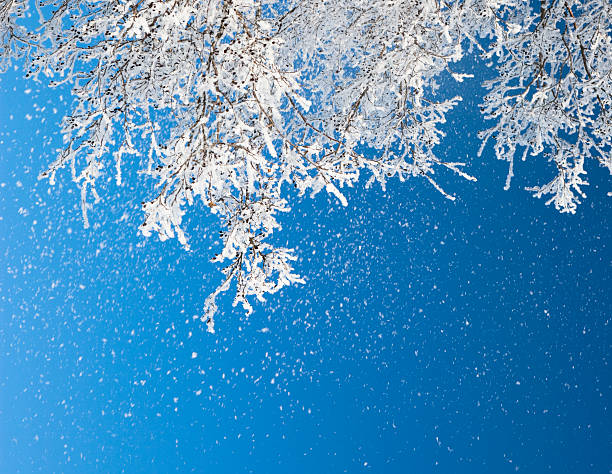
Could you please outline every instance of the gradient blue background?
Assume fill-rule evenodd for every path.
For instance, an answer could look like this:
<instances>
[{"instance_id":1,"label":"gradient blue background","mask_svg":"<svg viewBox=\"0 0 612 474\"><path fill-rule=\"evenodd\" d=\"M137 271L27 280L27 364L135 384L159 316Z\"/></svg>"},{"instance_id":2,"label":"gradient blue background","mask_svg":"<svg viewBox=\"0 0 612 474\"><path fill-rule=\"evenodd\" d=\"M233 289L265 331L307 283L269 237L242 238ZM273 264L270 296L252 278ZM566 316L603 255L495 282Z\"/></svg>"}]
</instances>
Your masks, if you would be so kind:
<instances>
[{"instance_id":1,"label":"gradient blue background","mask_svg":"<svg viewBox=\"0 0 612 474\"><path fill-rule=\"evenodd\" d=\"M378 187L347 190L348 209L321 193L314 199L294 197L294 212L284 217L278 241L297 248L299 270L309 282L271 297L248 318L224 299L214 336L198 321L204 299L221 277L208 260L217 247L215 222L197 205L188 223L193 252L184 252L176 242L161 242L136 235L142 216L138 206L149 184L128 168L124 188L109 182L91 218L92 229L83 229L76 190L65 171L54 188L36 179L62 141L56 132L68 92L21 81L17 72L0 75L0 473L75 472L335 473L340 472L411 473L612 473L611 358L611 215L610 180L603 170L591 166L588 197L576 215L561 215L523 190L526 185L541 184L552 172L536 160L517 164L511 191L503 191L507 165L495 161L490 149L478 159L476 131L484 126L478 115L479 86L474 80L461 91L466 99L452 116L440 154L451 161L467 160L478 184L448 175L439 177L445 188L460 198L449 202L424 181L391 181L385 193Z\"/></svg>"}]
</instances>

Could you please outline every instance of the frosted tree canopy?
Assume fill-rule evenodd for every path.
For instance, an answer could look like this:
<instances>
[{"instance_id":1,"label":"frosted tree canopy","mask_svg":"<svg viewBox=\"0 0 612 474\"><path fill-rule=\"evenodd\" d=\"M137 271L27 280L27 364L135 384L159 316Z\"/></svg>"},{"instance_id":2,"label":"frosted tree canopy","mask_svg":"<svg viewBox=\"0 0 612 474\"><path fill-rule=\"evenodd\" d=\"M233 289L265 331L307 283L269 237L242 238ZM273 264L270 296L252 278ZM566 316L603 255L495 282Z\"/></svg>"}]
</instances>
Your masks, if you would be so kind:
<instances>
[{"instance_id":1,"label":"frosted tree canopy","mask_svg":"<svg viewBox=\"0 0 612 474\"><path fill-rule=\"evenodd\" d=\"M347 0L333 1L305 0L6 0L0 4L0 69L22 66L26 76L55 86L68 83L75 99L71 110L60 124L65 147L40 175L52 183L69 175L79 189L84 223L97 200L96 181L110 173L121 186L123 165L138 166L142 175L157 183L153 195L143 186L143 222L139 230L145 235L157 234L162 240L176 237L187 249L190 242L181 225L186 211L199 199L219 220L222 250L213 260L222 264L223 280L206 301L203 319L213 332L217 295L235 287L235 302L250 312L252 296L260 300L287 285L303 281L293 270L293 250L272 245L269 237L279 226L278 213L290 212L289 187L313 195L324 189L346 206L342 188L356 185L363 173L365 185L419 176L450 199L454 199L436 180L436 171L446 168L461 178L474 180L459 163L437 153L447 115L462 97L445 97L439 86L445 81L462 82L468 75L459 62L472 54L482 57L493 72L480 108L490 127L479 132L483 147L492 146L498 159L509 162L506 186L510 186L516 158L549 161L552 176L528 189L562 212L575 213L588 183L584 165L602 165L612 172L612 4L607 0L543 0L538 4L521 0Z\"/></svg>"}]
</instances>

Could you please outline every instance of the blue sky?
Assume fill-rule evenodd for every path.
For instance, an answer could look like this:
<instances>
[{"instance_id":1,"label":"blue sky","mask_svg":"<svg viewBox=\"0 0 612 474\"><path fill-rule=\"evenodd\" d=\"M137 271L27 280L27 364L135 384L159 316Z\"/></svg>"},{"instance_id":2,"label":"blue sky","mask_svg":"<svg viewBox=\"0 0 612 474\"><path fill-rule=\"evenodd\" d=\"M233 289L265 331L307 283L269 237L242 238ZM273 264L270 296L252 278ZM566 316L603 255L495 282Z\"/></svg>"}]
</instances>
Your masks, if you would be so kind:
<instances>
[{"instance_id":1,"label":"blue sky","mask_svg":"<svg viewBox=\"0 0 612 474\"><path fill-rule=\"evenodd\" d=\"M390 182L386 191L357 187L347 192L348 208L322 194L313 199L293 197L294 212L285 216L279 241L297 247L299 271L308 282L271 297L248 318L224 299L213 336L198 320L205 297L221 278L209 260L216 247L214 221L195 208L188 223L192 252L136 234L142 217L138 207L147 184L128 169L124 188L109 183L87 229L83 229L76 190L64 172L53 189L36 178L61 142L57 130L67 91L49 91L10 72L0 77L0 292L0 472L160 472L253 473L370 472L401 473L612 472L610 393L612 387L610 318L612 313L609 176L591 167L588 197L576 215L561 215L522 189L547 178L545 163L518 163L511 191L503 191L507 166L494 160L490 149L478 159L475 131L484 127L477 115L479 89L473 81L464 92L465 99L450 122L440 154L452 160L466 160L479 181L474 184L446 174L440 182L459 199L449 202L424 181Z\"/></svg>"}]
</instances>

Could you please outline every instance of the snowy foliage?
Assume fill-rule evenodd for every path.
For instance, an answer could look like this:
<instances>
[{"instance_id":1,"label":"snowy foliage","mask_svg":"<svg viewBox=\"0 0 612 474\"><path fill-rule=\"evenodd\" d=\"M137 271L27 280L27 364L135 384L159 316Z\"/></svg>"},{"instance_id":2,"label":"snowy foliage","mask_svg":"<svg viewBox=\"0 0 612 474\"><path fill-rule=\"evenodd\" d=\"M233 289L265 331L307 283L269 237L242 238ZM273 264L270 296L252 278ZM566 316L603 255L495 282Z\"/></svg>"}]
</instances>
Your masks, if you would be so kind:
<instances>
[{"instance_id":1,"label":"snowy foliage","mask_svg":"<svg viewBox=\"0 0 612 474\"><path fill-rule=\"evenodd\" d=\"M23 19L28 9L28 0L5 0L0 5L0 72L5 72L13 60L22 56L27 52L35 39L35 37L29 35L25 27L19 24L19 20Z\"/></svg>"},{"instance_id":2,"label":"snowy foliage","mask_svg":"<svg viewBox=\"0 0 612 474\"><path fill-rule=\"evenodd\" d=\"M559 1L541 2L539 11L532 14L512 15L513 27L503 32L486 56L495 59L499 75L485 84L491 90L486 97L484 111L487 117L496 121L495 125L480 135L486 141L493 136L497 158L510 162L507 187L513 174L513 161L518 150L522 150L522 158L526 159L528 155L548 157L557 166L557 175L547 184L530 188L538 198L546 194L551 195L550 200L561 212L574 212L584 194L581 187L588 184L584 177L586 173L583 167L585 159L596 159L612 173L612 4L607 0L575 0Z\"/></svg>"},{"instance_id":3,"label":"snowy foliage","mask_svg":"<svg viewBox=\"0 0 612 474\"><path fill-rule=\"evenodd\" d=\"M516 152L548 157L556 164L557 174L550 183L530 188L538 197L548 193L558 210L574 212L586 184L584 162L597 160L612 171L610 151L611 123L612 12L608 0L544 0L537 12L524 0L399 1L377 0L310 1L286 0L35 0L9 0L0 7L0 67L6 68L14 58L24 57L28 77L48 78L52 85L70 83L75 100L73 110L61 123L65 147L43 175L53 184L57 171L67 167L80 190L84 223L88 226L88 211L99 198L95 183L110 167L118 185L122 182L122 163L135 161L157 189L143 201L144 221L140 229L145 236L155 233L163 240L175 237L188 249L182 217L197 199L221 220L222 250L213 260L224 264L222 285L206 300L204 319L212 332L217 295L236 285L235 301L251 312L250 296L260 299L302 279L293 272L293 251L271 245L270 235L279 228L278 213L290 212L288 187L313 195L324 189L346 206L342 188L356 184L362 172L384 187L389 178L423 177L449 199L454 199L435 180L436 171L446 169L473 181L462 169L463 164L444 160L435 153L447 114L462 98L444 96L439 84L446 79L461 82L470 75L455 69L466 54L482 54L500 74L489 82L482 110L493 126L482 133L483 145L491 138L498 158L509 161L508 186ZM24 16L28 6L35 10L40 24L28 30Z\"/></svg>"}]
</instances>

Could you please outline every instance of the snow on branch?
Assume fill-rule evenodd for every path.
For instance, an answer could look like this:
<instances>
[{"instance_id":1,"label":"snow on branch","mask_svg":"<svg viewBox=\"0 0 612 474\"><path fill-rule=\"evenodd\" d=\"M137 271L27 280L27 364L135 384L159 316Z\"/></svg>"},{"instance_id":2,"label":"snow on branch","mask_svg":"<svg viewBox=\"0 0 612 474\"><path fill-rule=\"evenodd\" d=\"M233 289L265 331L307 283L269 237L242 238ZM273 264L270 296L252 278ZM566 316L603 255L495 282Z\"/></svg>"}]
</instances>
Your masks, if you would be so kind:
<instances>
[{"instance_id":1,"label":"snow on branch","mask_svg":"<svg viewBox=\"0 0 612 474\"><path fill-rule=\"evenodd\" d=\"M292 211L286 197L288 187L313 195L324 189L346 207L345 186L355 186L363 172L384 187L390 178L420 177L451 200L455 197L440 186L435 174L448 169L462 178L474 180L459 163L436 156L448 114L462 98L446 95L442 84L471 77L457 63L477 51L498 70L498 76L488 82L483 112L493 125L480 134L484 145L491 140L497 157L510 162L509 187L515 154L552 157L558 176L546 185L529 188L538 196L547 195L559 210L574 213L586 181L583 162L596 160L612 172L611 145L612 61L611 10L608 0L543 0L539 11L534 11L527 0L344 0L332 2L321 0L73 0L9 0L0 7L0 67L6 69L15 58L24 58L28 77L50 81L50 85L69 84L76 102L61 124L65 147L41 177L54 181L57 172L67 166L81 192L84 223L88 222L87 212L98 199L96 181L110 171L119 186L123 181L122 166L140 167L140 177L156 185L143 201L144 221L139 230L145 235L157 234L162 240L176 237L186 249L190 247L183 216L197 200L219 218L221 251L213 260L223 265L223 281L205 302L205 321L213 331L217 295L235 287L235 302L251 312L251 302L304 280L294 273L292 249L274 247L271 237L279 227L278 214ZM41 23L34 29L26 27L25 12L35 6Z\"/></svg>"}]
</instances>

